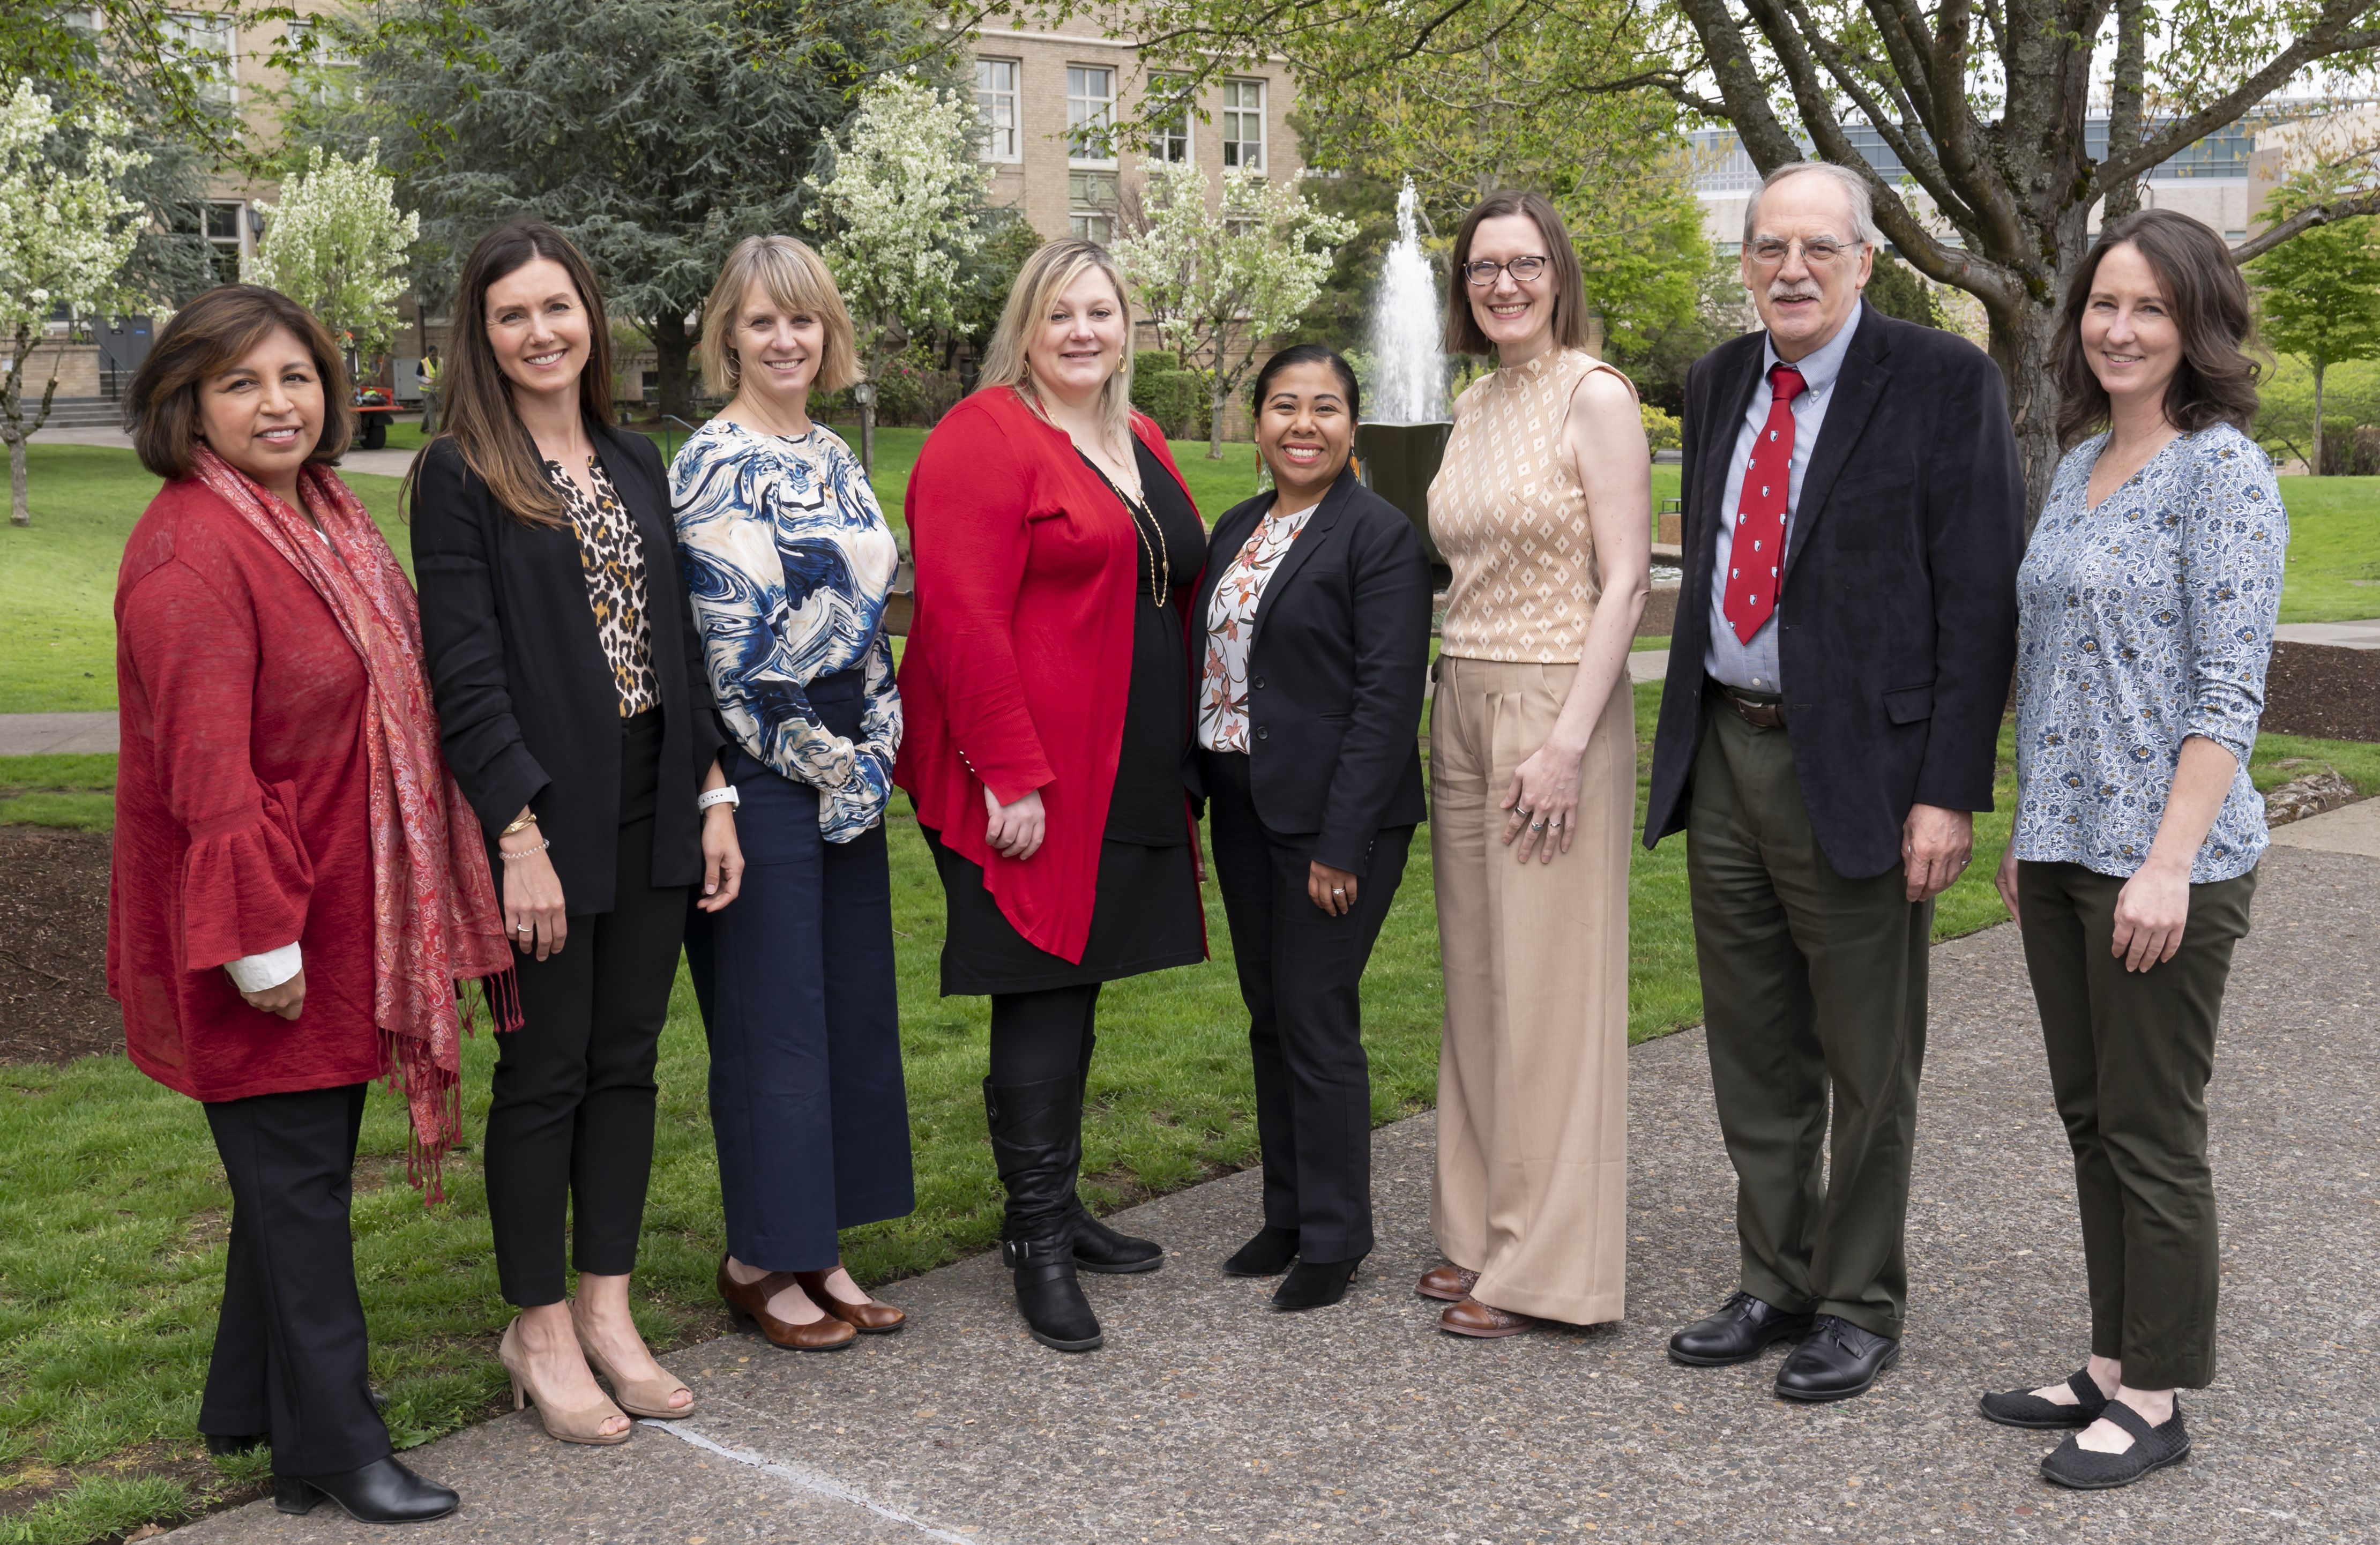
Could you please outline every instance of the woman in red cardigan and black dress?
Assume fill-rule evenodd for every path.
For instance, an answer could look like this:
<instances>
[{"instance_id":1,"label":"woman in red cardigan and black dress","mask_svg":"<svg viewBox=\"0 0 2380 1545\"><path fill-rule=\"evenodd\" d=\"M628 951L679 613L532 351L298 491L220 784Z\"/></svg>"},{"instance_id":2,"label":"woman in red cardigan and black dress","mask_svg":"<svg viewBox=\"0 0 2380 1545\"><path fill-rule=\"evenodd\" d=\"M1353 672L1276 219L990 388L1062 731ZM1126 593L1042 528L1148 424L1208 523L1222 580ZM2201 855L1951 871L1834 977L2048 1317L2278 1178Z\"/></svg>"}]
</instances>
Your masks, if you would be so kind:
<instances>
[{"instance_id":1,"label":"woman in red cardigan and black dress","mask_svg":"<svg viewBox=\"0 0 2380 1545\"><path fill-rule=\"evenodd\" d=\"M1062 239L1043 246L1021 270L986 359L986 385L945 416L925 444L905 505L915 557L917 612L899 677L907 720L894 780L913 797L947 893L948 926L941 972L944 995L990 993L992 1003L987 1112L1007 1206L1002 1239L1023 1314L1038 1342L1065 1352L1096 1349L1102 1335L1075 1272L1154 1271L1162 1250L1099 1225L1076 1199L1082 1108L1101 983L1206 958L1204 918L1186 776L1191 728L1188 613L1205 562L1205 529L1156 425L1129 409L1130 310L1111 257L1095 243Z\"/></svg>"}]
</instances>

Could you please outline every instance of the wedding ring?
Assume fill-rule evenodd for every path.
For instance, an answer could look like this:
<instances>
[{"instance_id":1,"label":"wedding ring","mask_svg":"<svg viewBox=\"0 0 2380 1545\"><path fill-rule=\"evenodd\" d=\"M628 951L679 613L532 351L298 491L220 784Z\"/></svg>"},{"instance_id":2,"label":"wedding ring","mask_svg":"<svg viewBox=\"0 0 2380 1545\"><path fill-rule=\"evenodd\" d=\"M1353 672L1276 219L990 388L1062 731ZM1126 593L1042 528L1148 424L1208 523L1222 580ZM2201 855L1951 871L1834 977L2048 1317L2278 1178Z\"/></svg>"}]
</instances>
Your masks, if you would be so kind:
<instances>
[{"instance_id":1,"label":"wedding ring","mask_svg":"<svg viewBox=\"0 0 2380 1545\"><path fill-rule=\"evenodd\" d=\"M1531 823L1528 829L1532 832L1540 832L1546 829L1547 822L1543 821L1537 821Z\"/></svg>"},{"instance_id":2,"label":"wedding ring","mask_svg":"<svg viewBox=\"0 0 2380 1545\"><path fill-rule=\"evenodd\" d=\"M1342 887L1334 887L1331 893L1335 895L1344 895L1346 891Z\"/></svg>"}]
</instances>

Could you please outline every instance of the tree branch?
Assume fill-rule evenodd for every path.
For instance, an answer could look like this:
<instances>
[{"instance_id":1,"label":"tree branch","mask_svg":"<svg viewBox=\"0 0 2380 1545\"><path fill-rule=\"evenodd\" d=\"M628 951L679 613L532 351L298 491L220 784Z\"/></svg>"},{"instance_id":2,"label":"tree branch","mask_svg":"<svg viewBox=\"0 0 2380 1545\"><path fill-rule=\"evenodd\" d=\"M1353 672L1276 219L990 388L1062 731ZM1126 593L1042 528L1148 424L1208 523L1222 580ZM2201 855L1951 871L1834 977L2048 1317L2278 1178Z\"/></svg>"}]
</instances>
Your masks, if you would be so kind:
<instances>
[{"instance_id":1,"label":"tree branch","mask_svg":"<svg viewBox=\"0 0 2380 1545\"><path fill-rule=\"evenodd\" d=\"M2245 263L2315 226L2350 218L2380 213L2380 189L2354 196L2307 206L2260 234L2231 248L2236 262Z\"/></svg>"},{"instance_id":2,"label":"tree branch","mask_svg":"<svg viewBox=\"0 0 2380 1545\"><path fill-rule=\"evenodd\" d=\"M2119 149L2136 146L2141 141L2144 102L2145 46L2147 0L2117 0L2118 45L2113 67L2108 152L2110 163L2116 159ZM2139 205L2139 183L2136 176L2109 179L2101 176L2105 195L2102 225L2131 213Z\"/></svg>"},{"instance_id":3,"label":"tree branch","mask_svg":"<svg viewBox=\"0 0 2380 1545\"><path fill-rule=\"evenodd\" d=\"M1790 8L1792 19L1834 79L1950 221L1972 227L1977 223L1963 196L1949 184L1929 144L1922 143L1894 121L1878 99L1857 76L1837 44L1828 37L1809 13L1803 0L1781 0Z\"/></svg>"},{"instance_id":4,"label":"tree branch","mask_svg":"<svg viewBox=\"0 0 2380 1545\"><path fill-rule=\"evenodd\" d=\"M2236 88L2200 111L2180 119L2119 155L2111 143L2109 158L2098 167L2097 179L2104 184L2139 176L2208 134L2238 121L2250 109L2279 89L2307 65L2343 54L2380 47L2380 29L2349 31L2350 24L2370 9L2370 0L2325 0L2323 20Z\"/></svg>"}]
</instances>

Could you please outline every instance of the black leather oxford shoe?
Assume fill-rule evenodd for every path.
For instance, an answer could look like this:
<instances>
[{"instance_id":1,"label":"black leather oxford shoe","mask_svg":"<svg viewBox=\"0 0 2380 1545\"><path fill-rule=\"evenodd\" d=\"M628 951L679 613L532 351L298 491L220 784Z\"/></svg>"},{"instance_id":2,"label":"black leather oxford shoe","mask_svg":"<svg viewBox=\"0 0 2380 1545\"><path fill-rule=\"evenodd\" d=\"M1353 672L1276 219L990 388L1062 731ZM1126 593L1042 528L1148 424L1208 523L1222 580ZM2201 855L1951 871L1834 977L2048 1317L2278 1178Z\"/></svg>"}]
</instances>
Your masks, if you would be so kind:
<instances>
[{"instance_id":1,"label":"black leather oxford shoe","mask_svg":"<svg viewBox=\"0 0 2380 1545\"><path fill-rule=\"evenodd\" d=\"M1820 1316L1780 1367L1774 1388L1779 1396L1803 1402L1819 1403L1847 1399L1864 1393L1881 1373L1896 1365L1901 1345L1899 1339L1880 1336L1835 1316Z\"/></svg>"},{"instance_id":2,"label":"black leather oxford shoe","mask_svg":"<svg viewBox=\"0 0 2380 1545\"><path fill-rule=\"evenodd\" d=\"M429 1521L453 1513L460 1503L456 1491L423 1479L391 1455L349 1471L302 1478L276 1473L273 1478L275 1509L285 1514L307 1515L321 1499L328 1498L358 1523L395 1524Z\"/></svg>"},{"instance_id":3,"label":"black leather oxford shoe","mask_svg":"<svg viewBox=\"0 0 2380 1545\"><path fill-rule=\"evenodd\" d=\"M1810 1329L1813 1317L1807 1313L1789 1313L1740 1290L1731 1296L1718 1312L1676 1332L1669 1342L1669 1356L1674 1362L1695 1367L1730 1366L1755 1359L1777 1342L1800 1336Z\"/></svg>"}]
</instances>

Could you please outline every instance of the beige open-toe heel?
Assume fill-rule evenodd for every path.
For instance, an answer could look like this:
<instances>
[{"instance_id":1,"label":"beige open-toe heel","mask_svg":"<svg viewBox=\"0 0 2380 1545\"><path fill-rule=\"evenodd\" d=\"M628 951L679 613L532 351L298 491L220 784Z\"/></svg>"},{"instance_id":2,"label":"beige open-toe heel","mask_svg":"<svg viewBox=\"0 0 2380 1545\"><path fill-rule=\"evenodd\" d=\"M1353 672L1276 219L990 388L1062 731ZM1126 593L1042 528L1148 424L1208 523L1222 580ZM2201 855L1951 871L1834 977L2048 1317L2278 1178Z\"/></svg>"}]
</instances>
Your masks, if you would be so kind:
<instances>
[{"instance_id":1,"label":"beige open-toe heel","mask_svg":"<svg viewBox=\"0 0 2380 1545\"><path fill-rule=\"evenodd\" d=\"M573 1309L573 1322L582 1351L592 1369L611 1383L619 1406L634 1417L668 1420L690 1417L697 1404L689 1388L664 1369L662 1379L629 1381L618 1375L590 1341ZM685 1389L690 1397L685 1406L671 1406L669 1395Z\"/></svg>"},{"instance_id":2,"label":"beige open-toe heel","mask_svg":"<svg viewBox=\"0 0 2380 1545\"><path fill-rule=\"evenodd\" d=\"M553 1405L538 1387L517 1344L517 1318L507 1329L499 1344L498 1355L510 1378L516 1412L533 1401L547 1434L561 1442L608 1447L626 1442L633 1432L633 1425L611 1435L601 1432L604 1422L625 1414L608 1398L593 1405L565 1410Z\"/></svg>"}]
</instances>

